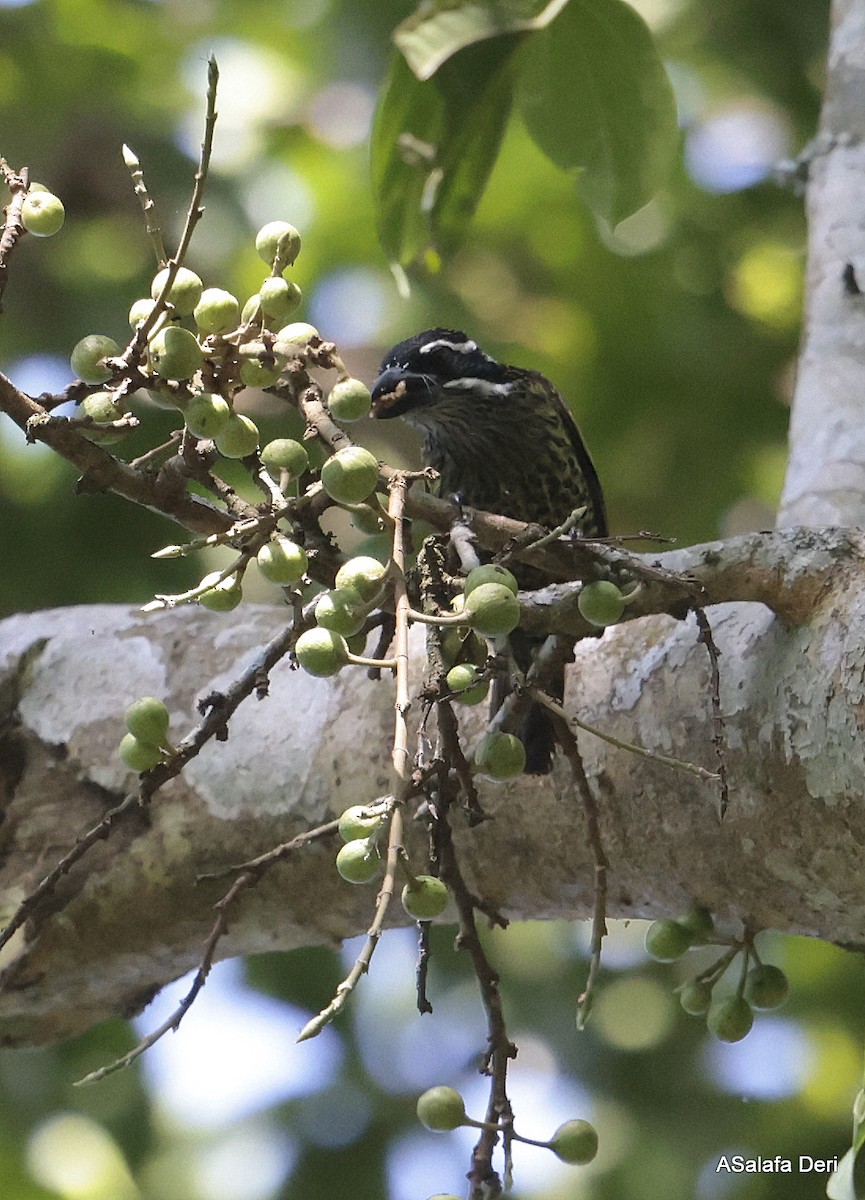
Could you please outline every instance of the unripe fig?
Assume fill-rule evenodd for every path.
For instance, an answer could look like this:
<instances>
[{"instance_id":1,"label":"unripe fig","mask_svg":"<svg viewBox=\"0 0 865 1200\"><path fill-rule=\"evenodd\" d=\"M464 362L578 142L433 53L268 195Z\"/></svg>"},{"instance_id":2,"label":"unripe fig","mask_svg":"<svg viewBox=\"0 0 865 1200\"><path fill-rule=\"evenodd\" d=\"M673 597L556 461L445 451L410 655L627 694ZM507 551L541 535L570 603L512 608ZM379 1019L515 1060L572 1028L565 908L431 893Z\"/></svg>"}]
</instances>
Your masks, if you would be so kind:
<instances>
[{"instance_id":1,"label":"unripe fig","mask_svg":"<svg viewBox=\"0 0 865 1200\"><path fill-rule=\"evenodd\" d=\"M127 733L122 738L117 751L125 765L134 772L139 773L152 769L162 760L162 753L159 746L140 740L131 733Z\"/></svg>"},{"instance_id":2,"label":"unripe fig","mask_svg":"<svg viewBox=\"0 0 865 1200\"><path fill-rule=\"evenodd\" d=\"M514 735L498 731L485 734L475 753L475 762L478 768L495 779L502 780L514 777L522 773L525 767L526 759L525 748L521 740Z\"/></svg>"},{"instance_id":3,"label":"unripe fig","mask_svg":"<svg viewBox=\"0 0 865 1200\"><path fill-rule=\"evenodd\" d=\"M693 937L690 932L675 920L664 918L651 923L645 934L645 948L649 955L658 961L669 962L679 958L689 949L693 942Z\"/></svg>"},{"instance_id":4,"label":"unripe fig","mask_svg":"<svg viewBox=\"0 0 865 1200\"><path fill-rule=\"evenodd\" d=\"M455 693L454 699L463 704L471 706L483 702L489 690L489 680L480 678L480 672L475 665L468 663L461 663L451 668L447 673L446 684L449 691Z\"/></svg>"},{"instance_id":5,"label":"unripe fig","mask_svg":"<svg viewBox=\"0 0 865 1200\"><path fill-rule=\"evenodd\" d=\"M129 310L128 319L130 325L132 329L136 329L142 322L148 318L155 305L155 301L149 298L140 298L133 303Z\"/></svg>"},{"instance_id":6,"label":"unripe fig","mask_svg":"<svg viewBox=\"0 0 865 1200\"><path fill-rule=\"evenodd\" d=\"M309 323L303 322L294 322L280 328L276 334L276 343L282 352L289 356L295 355L313 339L320 339L320 335L317 329Z\"/></svg>"},{"instance_id":7,"label":"unripe fig","mask_svg":"<svg viewBox=\"0 0 865 1200\"><path fill-rule=\"evenodd\" d=\"M186 426L195 436L203 438L214 438L225 430L231 417L231 408L222 396L210 393L203 393L192 396L183 409L183 413Z\"/></svg>"},{"instance_id":8,"label":"unripe fig","mask_svg":"<svg viewBox=\"0 0 865 1200\"><path fill-rule=\"evenodd\" d=\"M468 614L472 628L485 636L495 636L509 633L519 624L520 606L514 594L510 588L498 583L484 583L477 586L465 599L465 609Z\"/></svg>"},{"instance_id":9,"label":"unripe fig","mask_svg":"<svg viewBox=\"0 0 865 1200\"><path fill-rule=\"evenodd\" d=\"M317 624L345 637L351 636L359 632L366 620L367 612L358 592L350 588L337 588L321 594L315 606L315 617Z\"/></svg>"},{"instance_id":10,"label":"unripe fig","mask_svg":"<svg viewBox=\"0 0 865 1200\"><path fill-rule=\"evenodd\" d=\"M746 977L744 997L752 1007L759 1010L772 1010L783 1005L789 995L789 981L785 973L778 967L770 964L757 964L750 968Z\"/></svg>"},{"instance_id":11,"label":"unripe fig","mask_svg":"<svg viewBox=\"0 0 865 1200\"><path fill-rule=\"evenodd\" d=\"M707 1026L714 1035L724 1042L736 1042L741 1040L750 1032L754 1019L751 1007L743 997L730 996L712 1004L707 1015Z\"/></svg>"},{"instance_id":12,"label":"unripe fig","mask_svg":"<svg viewBox=\"0 0 865 1200\"><path fill-rule=\"evenodd\" d=\"M381 862L376 846L368 839L346 841L336 856L336 865L338 873L348 882L355 884L369 883L379 873Z\"/></svg>"},{"instance_id":13,"label":"unripe fig","mask_svg":"<svg viewBox=\"0 0 865 1200\"><path fill-rule=\"evenodd\" d=\"M406 883L401 894L401 901L407 914L416 920L431 920L440 915L447 906L449 899L449 891L443 881L435 877L425 874L416 876L414 882Z\"/></svg>"},{"instance_id":14,"label":"unripe fig","mask_svg":"<svg viewBox=\"0 0 865 1200\"><path fill-rule=\"evenodd\" d=\"M240 305L236 297L225 289L217 288L207 288L202 293L193 313L196 325L205 334L222 334L236 328L240 320Z\"/></svg>"},{"instance_id":15,"label":"unripe fig","mask_svg":"<svg viewBox=\"0 0 865 1200\"><path fill-rule=\"evenodd\" d=\"M677 922L691 934L693 944L697 942L702 942L711 937L714 931L714 921L711 913L706 907L694 906L685 914L676 918Z\"/></svg>"},{"instance_id":16,"label":"unripe fig","mask_svg":"<svg viewBox=\"0 0 865 1200\"><path fill-rule=\"evenodd\" d=\"M277 270L282 269L293 264L299 254L301 246L300 234L295 227L285 221L273 221L264 225L258 232L255 239L256 250L261 258L272 267L278 258Z\"/></svg>"},{"instance_id":17,"label":"unripe fig","mask_svg":"<svg viewBox=\"0 0 865 1200\"><path fill-rule=\"evenodd\" d=\"M340 816L338 830L340 836L344 842L348 842L368 838L377 831L383 820L382 813L371 813L364 805L355 805L345 810Z\"/></svg>"},{"instance_id":18,"label":"unripe fig","mask_svg":"<svg viewBox=\"0 0 865 1200\"><path fill-rule=\"evenodd\" d=\"M712 989L709 984L696 980L692 980L683 987L679 994L680 1003L683 1010L690 1015L703 1016L708 1012L712 1001Z\"/></svg>"},{"instance_id":19,"label":"unripe fig","mask_svg":"<svg viewBox=\"0 0 865 1200\"><path fill-rule=\"evenodd\" d=\"M479 586L488 583L496 583L508 588L515 596L518 591L518 583L513 574L506 568L498 564L484 564L471 570L465 580L463 588L464 594L467 596Z\"/></svg>"},{"instance_id":20,"label":"unripe fig","mask_svg":"<svg viewBox=\"0 0 865 1200\"><path fill-rule=\"evenodd\" d=\"M57 196L48 191L37 190L33 192L32 185L22 203L21 217L24 228L35 237L47 237L57 233L63 225L65 218L64 206Z\"/></svg>"},{"instance_id":21,"label":"unripe fig","mask_svg":"<svg viewBox=\"0 0 865 1200\"><path fill-rule=\"evenodd\" d=\"M220 454L227 458L236 459L243 458L253 453L258 446L259 438L258 428L252 420L244 415L232 412L223 430L215 439L216 446Z\"/></svg>"},{"instance_id":22,"label":"unripe fig","mask_svg":"<svg viewBox=\"0 0 865 1200\"><path fill-rule=\"evenodd\" d=\"M78 342L73 349L70 358L71 367L77 377L87 383L102 383L111 378L112 370L104 365L104 358L120 355L120 347L115 340L103 334L93 334L85 337Z\"/></svg>"},{"instance_id":23,"label":"unripe fig","mask_svg":"<svg viewBox=\"0 0 865 1200\"><path fill-rule=\"evenodd\" d=\"M295 655L300 666L309 673L317 677L326 677L336 674L347 662L348 649L344 639L332 631L320 626L316 626L300 635L295 646Z\"/></svg>"},{"instance_id":24,"label":"unripe fig","mask_svg":"<svg viewBox=\"0 0 865 1200\"><path fill-rule=\"evenodd\" d=\"M370 452L359 446L349 446L338 451L329 457L322 466L320 474L322 485L326 493L338 503L351 504L360 502L367 499L374 489L378 480L378 462Z\"/></svg>"},{"instance_id":25,"label":"unripe fig","mask_svg":"<svg viewBox=\"0 0 865 1200\"><path fill-rule=\"evenodd\" d=\"M465 627L451 627L443 630L441 641L441 651L445 665L449 666L458 663L469 663L479 667L486 663L488 654L486 642L473 631Z\"/></svg>"},{"instance_id":26,"label":"unripe fig","mask_svg":"<svg viewBox=\"0 0 865 1200\"><path fill-rule=\"evenodd\" d=\"M576 1119L564 1123L557 1128L550 1142L550 1148L560 1160L571 1165L583 1165L592 1161L597 1153L599 1141L597 1132L592 1124L584 1120Z\"/></svg>"},{"instance_id":27,"label":"unripe fig","mask_svg":"<svg viewBox=\"0 0 865 1200\"><path fill-rule=\"evenodd\" d=\"M336 587L340 589L352 589L358 593L364 602L371 601L379 590L387 571L387 567L376 559L369 556L356 556L345 563L338 569L335 579Z\"/></svg>"},{"instance_id":28,"label":"unripe fig","mask_svg":"<svg viewBox=\"0 0 865 1200\"><path fill-rule=\"evenodd\" d=\"M272 583L282 586L292 583L301 578L308 568L308 557L305 550L299 545L283 535L278 535L260 548L257 555L257 564L263 576Z\"/></svg>"},{"instance_id":29,"label":"unripe fig","mask_svg":"<svg viewBox=\"0 0 865 1200\"><path fill-rule=\"evenodd\" d=\"M285 470L292 479L301 475L308 468L308 453L301 443L289 438L280 438L271 441L265 445L261 452L261 461L274 478L278 478L281 471Z\"/></svg>"},{"instance_id":30,"label":"unripe fig","mask_svg":"<svg viewBox=\"0 0 865 1200\"><path fill-rule=\"evenodd\" d=\"M337 382L331 390L327 400L327 405L330 412L337 421L354 421L369 414L371 407L371 394L369 388L360 380L353 378L346 378Z\"/></svg>"},{"instance_id":31,"label":"unripe fig","mask_svg":"<svg viewBox=\"0 0 865 1200\"><path fill-rule=\"evenodd\" d=\"M179 315L184 316L191 315L202 297L203 283L199 276L193 271L181 266L177 271L167 299ZM158 271L151 284L151 296L154 301L158 299L168 275L168 267Z\"/></svg>"},{"instance_id":32,"label":"unripe fig","mask_svg":"<svg viewBox=\"0 0 865 1200\"><path fill-rule=\"evenodd\" d=\"M259 290L261 310L268 319L281 325L287 322L291 315L301 303L302 295L301 291L297 284L280 276L273 276L265 279Z\"/></svg>"},{"instance_id":33,"label":"unripe fig","mask_svg":"<svg viewBox=\"0 0 865 1200\"><path fill-rule=\"evenodd\" d=\"M160 747L166 739L169 723L169 713L164 703L156 697L141 697L126 709L125 721L128 732L139 740Z\"/></svg>"},{"instance_id":34,"label":"unripe fig","mask_svg":"<svg viewBox=\"0 0 865 1200\"><path fill-rule=\"evenodd\" d=\"M169 324L160 329L148 342L148 361L152 370L162 378L177 380L187 380L201 367L203 356L201 349L194 335L188 330L176 325Z\"/></svg>"},{"instance_id":35,"label":"unripe fig","mask_svg":"<svg viewBox=\"0 0 865 1200\"><path fill-rule=\"evenodd\" d=\"M578 596L578 609L586 621L598 627L604 627L615 624L620 620L625 608L624 598L619 588L610 581L598 580L584 585Z\"/></svg>"},{"instance_id":36,"label":"unripe fig","mask_svg":"<svg viewBox=\"0 0 865 1200\"><path fill-rule=\"evenodd\" d=\"M427 1090L418 1099L416 1109L418 1118L428 1129L438 1132L451 1131L463 1125L466 1119L464 1100L458 1091L450 1087L440 1085Z\"/></svg>"},{"instance_id":37,"label":"unripe fig","mask_svg":"<svg viewBox=\"0 0 865 1200\"><path fill-rule=\"evenodd\" d=\"M239 348L240 365L239 374L244 386L263 388L271 386L278 380L287 360L283 355L271 352L262 342L249 342Z\"/></svg>"},{"instance_id":38,"label":"unripe fig","mask_svg":"<svg viewBox=\"0 0 865 1200\"><path fill-rule=\"evenodd\" d=\"M235 575L230 575L220 581L219 577L222 572L216 571L208 574L202 579L201 584L213 584L208 589L199 595L198 599L199 603L210 610L219 612L230 611L237 607L242 599L242 587L240 579Z\"/></svg>"}]
</instances>

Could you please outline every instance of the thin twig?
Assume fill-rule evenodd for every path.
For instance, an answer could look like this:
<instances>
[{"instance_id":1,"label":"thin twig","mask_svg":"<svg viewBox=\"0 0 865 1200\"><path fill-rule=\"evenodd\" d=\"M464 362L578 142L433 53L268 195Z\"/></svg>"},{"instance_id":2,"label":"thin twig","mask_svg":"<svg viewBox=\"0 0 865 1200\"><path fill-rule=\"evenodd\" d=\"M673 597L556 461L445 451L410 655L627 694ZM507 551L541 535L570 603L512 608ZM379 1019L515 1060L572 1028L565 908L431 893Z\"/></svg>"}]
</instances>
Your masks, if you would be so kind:
<instances>
[{"instance_id":1,"label":"thin twig","mask_svg":"<svg viewBox=\"0 0 865 1200\"><path fill-rule=\"evenodd\" d=\"M167 258L161 228L156 217L155 204L148 190L139 159L129 145L123 144L122 151L124 163L129 171L133 182L134 193L139 200L144 215L146 232L153 246L158 266L163 266Z\"/></svg>"},{"instance_id":2,"label":"thin twig","mask_svg":"<svg viewBox=\"0 0 865 1200\"><path fill-rule=\"evenodd\" d=\"M723 820L729 804L729 792L726 757L726 740L724 719L720 701L720 682L719 661L720 653L714 640L712 629L705 610L699 606L693 608L699 631L699 639L706 647L710 665L710 692L712 712L712 740L718 760L718 770L717 777L719 781L718 816L719 821Z\"/></svg>"}]
</instances>

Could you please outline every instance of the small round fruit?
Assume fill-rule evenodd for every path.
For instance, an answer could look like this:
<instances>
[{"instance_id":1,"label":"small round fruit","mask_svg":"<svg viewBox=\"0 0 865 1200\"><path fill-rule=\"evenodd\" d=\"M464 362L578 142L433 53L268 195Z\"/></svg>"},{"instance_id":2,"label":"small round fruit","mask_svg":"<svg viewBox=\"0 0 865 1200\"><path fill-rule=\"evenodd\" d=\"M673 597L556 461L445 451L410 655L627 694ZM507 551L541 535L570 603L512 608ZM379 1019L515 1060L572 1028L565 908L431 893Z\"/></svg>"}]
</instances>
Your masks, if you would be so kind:
<instances>
[{"instance_id":1,"label":"small round fruit","mask_svg":"<svg viewBox=\"0 0 865 1200\"><path fill-rule=\"evenodd\" d=\"M773 1010L783 1005L789 995L789 981L785 973L778 967L770 964L756 964L747 973L744 995L749 1004L757 1010Z\"/></svg>"},{"instance_id":2,"label":"small round fruit","mask_svg":"<svg viewBox=\"0 0 865 1200\"><path fill-rule=\"evenodd\" d=\"M213 585L199 595L198 599L200 604L212 611L223 612L232 610L238 606L242 599L242 587L239 578L235 575L231 575L220 581L219 577L222 572L216 571L210 573L203 578L201 583Z\"/></svg>"},{"instance_id":3,"label":"small round fruit","mask_svg":"<svg viewBox=\"0 0 865 1200\"><path fill-rule=\"evenodd\" d=\"M178 269L166 300L172 304L179 315L186 316L193 313L202 296L203 284L199 276L194 272L182 266ZM160 296L168 275L168 267L158 271L151 284L151 296L154 301Z\"/></svg>"},{"instance_id":4,"label":"small round fruit","mask_svg":"<svg viewBox=\"0 0 865 1200\"><path fill-rule=\"evenodd\" d=\"M281 586L287 585L300 579L308 568L308 558L305 549L285 536L278 535L259 549L256 560L259 570L268 581Z\"/></svg>"},{"instance_id":5,"label":"small round fruit","mask_svg":"<svg viewBox=\"0 0 865 1200\"><path fill-rule=\"evenodd\" d=\"M222 432L215 438L216 447L220 454L227 458L238 459L246 457L255 451L259 442L259 430L253 421L244 415L232 412Z\"/></svg>"},{"instance_id":6,"label":"small round fruit","mask_svg":"<svg viewBox=\"0 0 865 1200\"><path fill-rule=\"evenodd\" d=\"M664 918L651 923L645 934L645 949L650 956L659 962L670 962L679 958L689 949L693 942L693 938L690 932L675 920Z\"/></svg>"},{"instance_id":7,"label":"small round fruit","mask_svg":"<svg viewBox=\"0 0 865 1200\"><path fill-rule=\"evenodd\" d=\"M196 325L204 334L221 334L237 328L240 318L240 305L236 297L225 289L217 288L206 288L201 294L199 301L195 306L193 314Z\"/></svg>"},{"instance_id":8,"label":"small round fruit","mask_svg":"<svg viewBox=\"0 0 865 1200\"><path fill-rule=\"evenodd\" d=\"M261 309L265 316L271 321L281 324L286 323L291 315L300 305L302 298L301 290L297 284L280 276L273 276L266 279L262 284L259 290Z\"/></svg>"},{"instance_id":9,"label":"small round fruit","mask_svg":"<svg viewBox=\"0 0 865 1200\"><path fill-rule=\"evenodd\" d=\"M481 703L487 696L489 689L489 680L480 678L478 667L470 663L461 663L451 668L448 672L446 678L446 684L449 691L455 693L454 699L463 704L471 706Z\"/></svg>"},{"instance_id":10,"label":"small round fruit","mask_svg":"<svg viewBox=\"0 0 865 1200\"><path fill-rule=\"evenodd\" d=\"M388 568L378 560L369 556L356 556L345 563L338 569L335 579L336 587L340 589L349 588L357 592L363 601L367 602L372 600L380 589Z\"/></svg>"},{"instance_id":11,"label":"small round fruit","mask_svg":"<svg viewBox=\"0 0 865 1200\"><path fill-rule=\"evenodd\" d=\"M337 503L352 504L366 500L374 489L378 480L378 462L368 450L358 446L350 446L339 450L328 458L322 466L320 474L322 485L326 493Z\"/></svg>"},{"instance_id":12,"label":"small round fruit","mask_svg":"<svg viewBox=\"0 0 865 1200\"><path fill-rule=\"evenodd\" d=\"M550 1141L550 1148L560 1160L570 1165L584 1165L590 1162L596 1157L599 1141L597 1131L591 1123L581 1119L575 1119L564 1123L557 1128Z\"/></svg>"},{"instance_id":13,"label":"small round fruit","mask_svg":"<svg viewBox=\"0 0 865 1200\"><path fill-rule=\"evenodd\" d=\"M463 1098L460 1093L451 1087L440 1085L426 1090L418 1099L416 1109L418 1117L422 1124L432 1131L440 1132L451 1131L463 1125L466 1120L466 1112Z\"/></svg>"},{"instance_id":14,"label":"small round fruit","mask_svg":"<svg viewBox=\"0 0 865 1200\"><path fill-rule=\"evenodd\" d=\"M148 343L148 359L151 369L163 379L185 380L191 377L201 366L203 358L201 349L194 335L188 330L176 325L167 325L158 331Z\"/></svg>"},{"instance_id":15,"label":"small round fruit","mask_svg":"<svg viewBox=\"0 0 865 1200\"><path fill-rule=\"evenodd\" d=\"M471 570L465 580L463 588L466 597L479 586L488 583L497 583L508 588L515 596L518 591L518 583L513 574L506 568L498 564L484 564Z\"/></svg>"},{"instance_id":16,"label":"small round fruit","mask_svg":"<svg viewBox=\"0 0 865 1200\"><path fill-rule=\"evenodd\" d=\"M322 594L316 603L315 616L317 624L345 637L350 637L360 631L366 619L367 611L358 592L350 588L337 588Z\"/></svg>"},{"instance_id":17,"label":"small round fruit","mask_svg":"<svg viewBox=\"0 0 865 1200\"><path fill-rule=\"evenodd\" d=\"M80 415L90 418L98 426L109 426L129 411L124 401L118 399L112 392L101 391L85 396L80 405ZM125 429L85 427L81 431L86 438L98 445L112 445L123 439L129 430Z\"/></svg>"},{"instance_id":18,"label":"small round fruit","mask_svg":"<svg viewBox=\"0 0 865 1200\"><path fill-rule=\"evenodd\" d=\"M24 199L21 212L21 219L28 232L37 237L47 237L57 233L63 225L65 218L64 206L58 197L48 191L33 192L31 188Z\"/></svg>"},{"instance_id":19,"label":"small round fruit","mask_svg":"<svg viewBox=\"0 0 865 1200\"><path fill-rule=\"evenodd\" d=\"M247 299L242 308L241 315L241 324L248 324L253 321L260 322L263 316L261 309L261 299L259 293L255 293Z\"/></svg>"},{"instance_id":20,"label":"small round fruit","mask_svg":"<svg viewBox=\"0 0 865 1200\"><path fill-rule=\"evenodd\" d=\"M707 908L700 906L694 906L685 914L676 918L678 924L690 932L692 939L692 944L704 941L714 933L714 921L711 913Z\"/></svg>"},{"instance_id":21,"label":"small round fruit","mask_svg":"<svg viewBox=\"0 0 865 1200\"><path fill-rule=\"evenodd\" d=\"M326 677L336 674L347 662L348 649L343 637L321 626L317 626L300 634L295 647L295 655L300 666L309 673L317 677Z\"/></svg>"},{"instance_id":22,"label":"small round fruit","mask_svg":"<svg viewBox=\"0 0 865 1200\"><path fill-rule=\"evenodd\" d=\"M275 336L277 345L279 345L283 353L296 355L300 348L307 345L313 339L320 339L320 335L317 329L309 323L303 322L293 322L279 329Z\"/></svg>"},{"instance_id":23,"label":"small round fruit","mask_svg":"<svg viewBox=\"0 0 865 1200\"><path fill-rule=\"evenodd\" d=\"M520 617L520 606L512 590L500 583L485 583L477 586L465 599L465 609L468 614L472 628L485 636L496 636L510 633L518 624Z\"/></svg>"},{"instance_id":24,"label":"small round fruit","mask_svg":"<svg viewBox=\"0 0 865 1200\"><path fill-rule=\"evenodd\" d=\"M149 770L156 766L162 759L162 754L159 746L140 740L131 733L126 733L119 744L118 752L125 765L134 772L139 773Z\"/></svg>"},{"instance_id":25,"label":"small round fruit","mask_svg":"<svg viewBox=\"0 0 865 1200\"><path fill-rule=\"evenodd\" d=\"M148 298L140 298L133 303L129 310L128 319L131 328L136 329L142 322L148 318L155 305L155 301Z\"/></svg>"},{"instance_id":26,"label":"small round fruit","mask_svg":"<svg viewBox=\"0 0 865 1200\"><path fill-rule=\"evenodd\" d=\"M581 614L588 623L598 627L604 627L615 624L620 620L625 608L624 598L619 588L610 581L598 580L584 585L578 596L578 608Z\"/></svg>"},{"instance_id":27,"label":"small round fruit","mask_svg":"<svg viewBox=\"0 0 865 1200\"><path fill-rule=\"evenodd\" d=\"M348 378L339 381L333 386L328 397L327 406L332 416L339 421L353 421L368 415L370 411L372 398L369 388L361 381L355 378Z\"/></svg>"},{"instance_id":28,"label":"small round fruit","mask_svg":"<svg viewBox=\"0 0 865 1200\"><path fill-rule=\"evenodd\" d=\"M273 478L277 478L282 470L286 471L290 479L298 478L308 467L308 453L301 443L289 438L280 438L268 442L261 451L261 461Z\"/></svg>"},{"instance_id":29,"label":"small round fruit","mask_svg":"<svg viewBox=\"0 0 865 1200\"><path fill-rule=\"evenodd\" d=\"M78 342L73 349L70 358L70 363L73 371L78 378L87 383L102 383L111 378L112 370L104 365L104 359L120 355L120 347L115 340L103 334L93 334L85 337Z\"/></svg>"},{"instance_id":30,"label":"small round fruit","mask_svg":"<svg viewBox=\"0 0 865 1200\"><path fill-rule=\"evenodd\" d=\"M355 884L369 883L379 872L381 861L377 850L373 843L367 839L347 841L340 849L336 858L337 871L346 881Z\"/></svg>"},{"instance_id":31,"label":"small round fruit","mask_svg":"<svg viewBox=\"0 0 865 1200\"><path fill-rule=\"evenodd\" d=\"M486 663L488 655L486 642L473 631L465 627L451 627L444 629L441 640L441 647L443 659L446 665L452 665L458 662L463 663L470 663L479 667Z\"/></svg>"},{"instance_id":32,"label":"small round fruit","mask_svg":"<svg viewBox=\"0 0 865 1200\"><path fill-rule=\"evenodd\" d=\"M264 225L258 232L255 239L255 247L260 257L271 267L278 258L278 269L282 269L293 264L299 254L301 246L300 234L294 226L284 221L273 221Z\"/></svg>"},{"instance_id":33,"label":"small round fruit","mask_svg":"<svg viewBox=\"0 0 865 1200\"><path fill-rule=\"evenodd\" d=\"M362 805L356 805L344 810L339 819L338 832L344 843L367 838L377 831L383 819L382 813L372 814L369 809Z\"/></svg>"},{"instance_id":34,"label":"small round fruit","mask_svg":"<svg viewBox=\"0 0 865 1200\"><path fill-rule=\"evenodd\" d=\"M139 740L158 746L163 744L167 735L169 723L169 713L164 703L157 698L148 696L137 700L126 709L125 718L127 730Z\"/></svg>"},{"instance_id":35,"label":"small round fruit","mask_svg":"<svg viewBox=\"0 0 865 1200\"><path fill-rule=\"evenodd\" d=\"M708 1012L712 1001L712 989L710 985L704 982L692 980L683 987L679 994L680 1003L683 1010L690 1015L703 1016Z\"/></svg>"},{"instance_id":36,"label":"small round fruit","mask_svg":"<svg viewBox=\"0 0 865 1200\"><path fill-rule=\"evenodd\" d=\"M231 408L222 396L210 393L202 393L194 396L190 399L183 410L186 427L197 437L206 438L214 438L225 430L231 417Z\"/></svg>"},{"instance_id":37,"label":"small round fruit","mask_svg":"<svg viewBox=\"0 0 865 1200\"><path fill-rule=\"evenodd\" d=\"M241 358L239 373L242 383L248 387L267 388L277 382L287 361L282 355L270 353L261 343L248 343L241 347L239 353Z\"/></svg>"},{"instance_id":38,"label":"small round fruit","mask_svg":"<svg viewBox=\"0 0 865 1200\"><path fill-rule=\"evenodd\" d=\"M512 734L496 731L484 736L475 753L475 763L480 770L498 780L502 780L512 778L522 773L525 767L526 757L525 747L521 740Z\"/></svg>"},{"instance_id":39,"label":"small round fruit","mask_svg":"<svg viewBox=\"0 0 865 1200\"><path fill-rule=\"evenodd\" d=\"M447 906L449 899L448 888L441 879L424 874L417 876L414 882L405 884L401 894L401 900L406 913L416 920L431 920L440 915Z\"/></svg>"},{"instance_id":40,"label":"small round fruit","mask_svg":"<svg viewBox=\"0 0 865 1200\"><path fill-rule=\"evenodd\" d=\"M722 1041L731 1043L740 1041L750 1032L754 1019L751 1007L743 997L730 996L712 1004L707 1015L707 1026L712 1033Z\"/></svg>"}]
</instances>

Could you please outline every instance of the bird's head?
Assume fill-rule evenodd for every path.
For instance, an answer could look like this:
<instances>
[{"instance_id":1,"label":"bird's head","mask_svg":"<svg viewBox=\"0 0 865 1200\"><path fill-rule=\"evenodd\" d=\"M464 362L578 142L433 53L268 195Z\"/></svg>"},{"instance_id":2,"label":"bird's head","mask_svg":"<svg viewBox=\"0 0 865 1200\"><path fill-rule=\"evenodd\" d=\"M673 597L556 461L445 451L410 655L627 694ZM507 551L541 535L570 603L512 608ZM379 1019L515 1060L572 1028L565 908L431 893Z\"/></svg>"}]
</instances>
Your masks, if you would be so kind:
<instances>
[{"instance_id":1,"label":"bird's head","mask_svg":"<svg viewBox=\"0 0 865 1200\"><path fill-rule=\"evenodd\" d=\"M422 418L423 412L474 393L480 389L491 390L502 382L503 368L464 332L439 328L420 333L396 345L384 358L379 374L372 387L373 415L382 419L400 416Z\"/></svg>"}]
</instances>

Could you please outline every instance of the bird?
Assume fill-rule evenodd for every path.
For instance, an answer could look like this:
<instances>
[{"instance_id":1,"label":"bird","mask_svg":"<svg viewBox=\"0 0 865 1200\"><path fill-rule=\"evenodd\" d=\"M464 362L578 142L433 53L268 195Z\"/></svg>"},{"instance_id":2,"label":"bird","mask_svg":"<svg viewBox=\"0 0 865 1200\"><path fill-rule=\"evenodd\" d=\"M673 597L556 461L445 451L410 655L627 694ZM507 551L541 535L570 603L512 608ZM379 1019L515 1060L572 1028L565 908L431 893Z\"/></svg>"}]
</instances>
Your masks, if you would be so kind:
<instances>
[{"instance_id":1,"label":"bird","mask_svg":"<svg viewBox=\"0 0 865 1200\"><path fill-rule=\"evenodd\" d=\"M434 327L398 343L385 355L372 388L372 415L379 420L400 417L420 431L423 464L439 473L441 494L455 496L465 505L551 528L562 525L576 509L584 509L574 527L586 537L606 537L608 528L603 493L593 462L568 406L550 381L538 371L500 363L462 331ZM533 701L518 733L526 748L526 774L547 774L551 769L556 742L549 712ZM515 633L510 637L516 661L526 671L542 640ZM513 568L521 586L538 587L537 574L518 565ZM564 667L548 688L561 701L564 693Z\"/></svg>"}]
</instances>

